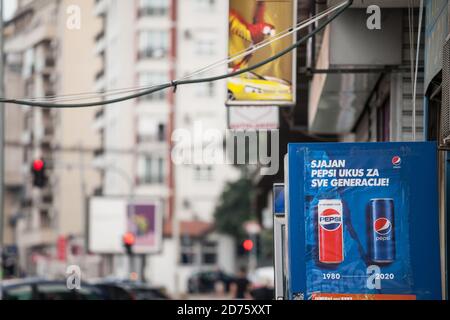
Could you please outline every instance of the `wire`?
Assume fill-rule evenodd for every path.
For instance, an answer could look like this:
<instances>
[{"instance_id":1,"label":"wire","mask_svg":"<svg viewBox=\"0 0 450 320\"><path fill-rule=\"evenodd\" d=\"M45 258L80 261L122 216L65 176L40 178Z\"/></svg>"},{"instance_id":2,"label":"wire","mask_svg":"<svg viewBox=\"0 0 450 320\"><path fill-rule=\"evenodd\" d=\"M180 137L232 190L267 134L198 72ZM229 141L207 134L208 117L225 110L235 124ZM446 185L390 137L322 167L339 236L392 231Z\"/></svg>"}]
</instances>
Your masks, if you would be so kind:
<instances>
[{"instance_id":1,"label":"wire","mask_svg":"<svg viewBox=\"0 0 450 320\"><path fill-rule=\"evenodd\" d=\"M219 66L225 63L228 64L242 57L244 57L271 44L300 30L321 19L325 16L344 5L346 3L342 3L330 8L329 8L321 13L304 21L300 22L293 27L284 30L276 35L246 49L227 58L218 61L188 75L182 78L181 80L185 80L206 72ZM116 89L103 92L91 92L54 96L50 96L38 98L23 99L21 100L28 101L39 102L43 100L54 103L59 102L69 102L104 98L105 97L118 95L133 92L138 92L156 87L155 85L153 86L148 86L134 87L123 89Z\"/></svg>"},{"instance_id":2,"label":"wire","mask_svg":"<svg viewBox=\"0 0 450 320\"><path fill-rule=\"evenodd\" d=\"M303 37L292 45L282 50L273 56L258 63L250 67L226 74L198 79L184 80L175 80L164 84L158 85L144 91L126 96L114 99L96 102L71 104L55 104L40 102L35 102L23 100L9 99L1 98L0 102L12 104L29 106L33 107L50 108L58 109L67 108L84 108L105 105L113 104L137 98L171 88L176 90L178 86L191 84L195 84L207 82L213 82L237 76L257 69L282 57L297 48L310 38L321 31L330 23L334 20L343 12L353 4L353 0L348 0L337 11L320 26L307 35Z\"/></svg>"},{"instance_id":3,"label":"wire","mask_svg":"<svg viewBox=\"0 0 450 320\"><path fill-rule=\"evenodd\" d=\"M413 0L408 0L408 17L409 33L408 31L409 37L409 44L410 66L410 78L411 88L412 94L414 91L414 64L415 66L414 57L414 13L413 4L414 6ZM411 123L412 133L414 130L415 121L414 123L414 117L412 117L411 119ZM415 99L414 95L413 94L412 103L412 105Z\"/></svg>"},{"instance_id":4,"label":"wire","mask_svg":"<svg viewBox=\"0 0 450 320\"><path fill-rule=\"evenodd\" d=\"M317 15L298 23L293 27L291 27L280 32L276 35L265 40L260 43L251 46L244 50L226 58L215 62L182 78L181 80L189 79L215 68L223 64L229 64L238 59L249 55L273 43L293 34L315 22L337 9L343 6L346 3L342 3L327 9ZM69 102L104 98L105 97L146 90L156 86L147 86L124 88L126 89L116 89L103 92L88 92L72 94L29 98L21 100L32 101L42 101L55 103L58 102Z\"/></svg>"},{"instance_id":5,"label":"wire","mask_svg":"<svg viewBox=\"0 0 450 320\"><path fill-rule=\"evenodd\" d=\"M416 53L415 68L415 75L414 79L413 96L413 141L416 141L416 104L417 96L416 98L417 93L418 71L419 59L421 40L422 29L423 9L423 4L424 6L423 0L420 0L420 10L419 17L417 47Z\"/></svg>"},{"instance_id":6,"label":"wire","mask_svg":"<svg viewBox=\"0 0 450 320\"><path fill-rule=\"evenodd\" d=\"M325 16L343 6L346 3L342 3L333 7L329 8L323 12L313 17L308 18L308 19L297 24L293 27L284 30L276 35L265 40L260 43L253 45L242 51L234 55L229 57L224 60L221 60L203 68L198 71L191 74L183 78L183 80L186 79L191 78L200 73L206 72L224 63L228 64L240 58L245 57L271 44L299 31L304 28L305 28L321 19Z\"/></svg>"},{"instance_id":7,"label":"wire","mask_svg":"<svg viewBox=\"0 0 450 320\"><path fill-rule=\"evenodd\" d=\"M86 97L91 98L91 96L95 96L102 97L112 95L116 95L120 94L125 93L140 91L151 88L151 85L147 85L143 86L131 87L126 88L116 89L112 89L100 92L85 92L68 94L62 95L58 95L39 97L28 98L23 100L32 101L49 100L56 100L61 101L60 98L67 98L67 100L70 100L70 97L81 97L78 99L83 99L82 96Z\"/></svg>"}]
</instances>

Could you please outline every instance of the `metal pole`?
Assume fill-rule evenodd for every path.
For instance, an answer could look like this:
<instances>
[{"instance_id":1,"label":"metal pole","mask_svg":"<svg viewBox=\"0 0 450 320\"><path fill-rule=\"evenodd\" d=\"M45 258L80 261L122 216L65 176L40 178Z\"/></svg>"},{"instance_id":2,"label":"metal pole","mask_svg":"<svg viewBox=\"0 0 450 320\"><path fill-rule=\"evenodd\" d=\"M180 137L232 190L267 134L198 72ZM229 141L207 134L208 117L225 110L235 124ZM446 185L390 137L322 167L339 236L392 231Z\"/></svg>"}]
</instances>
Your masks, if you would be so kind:
<instances>
[{"instance_id":1,"label":"metal pole","mask_svg":"<svg viewBox=\"0 0 450 320\"><path fill-rule=\"evenodd\" d=\"M4 194L5 174L5 163L4 165L5 155L4 145L5 137L5 113L4 104L0 102L0 283L1 285L3 278L3 235L3 224L5 219L4 212L4 199L3 192ZM5 74L4 65L3 54L4 50L3 27L3 0L0 0L0 96L4 98L4 72ZM3 297L2 287L0 284L0 299L1 301Z\"/></svg>"},{"instance_id":2,"label":"metal pole","mask_svg":"<svg viewBox=\"0 0 450 320\"><path fill-rule=\"evenodd\" d=\"M4 126L5 123L4 118L4 104L0 102L0 301L3 297L2 293L3 267L3 258L4 236L4 180L4 135L5 131ZM0 96L4 98L4 32L3 9L3 0L0 0Z\"/></svg>"},{"instance_id":3,"label":"metal pole","mask_svg":"<svg viewBox=\"0 0 450 320\"><path fill-rule=\"evenodd\" d=\"M252 273L256 270L257 266L257 259L258 261L257 252L257 239L258 235L255 233L250 235L250 237L253 243L253 247L249 254L249 263L248 268L250 273Z\"/></svg>"},{"instance_id":4,"label":"metal pole","mask_svg":"<svg viewBox=\"0 0 450 320\"><path fill-rule=\"evenodd\" d=\"M147 264L147 258L146 254L142 254L141 257L140 277L140 279L142 283L146 283L147 279L146 278L145 272Z\"/></svg>"}]
</instances>

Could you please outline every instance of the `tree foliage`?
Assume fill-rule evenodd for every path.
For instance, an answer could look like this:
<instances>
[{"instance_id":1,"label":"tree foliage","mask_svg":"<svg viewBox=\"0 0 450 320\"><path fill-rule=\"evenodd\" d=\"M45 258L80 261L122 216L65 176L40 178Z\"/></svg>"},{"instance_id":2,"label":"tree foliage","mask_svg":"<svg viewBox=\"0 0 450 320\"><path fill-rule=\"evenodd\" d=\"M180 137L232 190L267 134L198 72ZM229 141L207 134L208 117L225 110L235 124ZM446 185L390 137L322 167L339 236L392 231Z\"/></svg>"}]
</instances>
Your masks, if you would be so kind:
<instances>
[{"instance_id":1,"label":"tree foliage","mask_svg":"<svg viewBox=\"0 0 450 320\"><path fill-rule=\"evenodd\" d=\"M253 190L252 185L252 181L248 175L244 171L242 176L239 180L227 184L220 198L218 206L216 207L215 214L216 226L219 232L230 235L239 240L243 239L245 236L245 232L243 228L244 223L252 219L252 194Z\"/></svg>"}]
</instances>

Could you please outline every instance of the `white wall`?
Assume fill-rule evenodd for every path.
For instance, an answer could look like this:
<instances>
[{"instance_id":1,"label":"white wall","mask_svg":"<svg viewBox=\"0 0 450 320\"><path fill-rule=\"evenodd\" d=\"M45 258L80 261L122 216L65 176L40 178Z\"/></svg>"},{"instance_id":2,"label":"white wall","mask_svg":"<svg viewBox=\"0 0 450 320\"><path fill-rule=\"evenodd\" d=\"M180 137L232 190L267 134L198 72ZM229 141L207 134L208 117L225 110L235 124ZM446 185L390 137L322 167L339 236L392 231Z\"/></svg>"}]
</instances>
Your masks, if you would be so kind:
<instances>
[{"instance_id":1,"label":"white wall","mask_svg":"<svg viewBox=\"0 0 450 320\"><path fill-rule=\"evenodd\" d=\"M199 7L200 2L191 0L179 1L178 12L182 12L177 23L178 33L177 39L178 43L177 72L178 78L182 77L217 61L227 57L228 31L228 1L215 1L211 9ZM230 165L214 165L212 174L213 178L209 181L199 181L195 179L194 165L176 165L176 211L180 219L193 219L197 218L209 222L213 222L213 214L218 198L222 192L225 182L236 179L238 174ZM227 127L227 117L225 104L226 96L226 85L224 81L214 83L214 95L209 97L203 97L198 94L203 84L180 87L177 92L176 109L176 127L189 130L193 138L196 131L195 125L201 124L203 130L214 129L220 129L224 134ZM212 54L198 54L199 41L212 41L213 41ZM227 73L227 65L223 65L202 76ZM183 203L185 199L190 200L190 206L186 207Z\"/></svg>"},{"instance_id":2,"label":"white wall","mask_svg":"<svg viewBox=\"0 0 450 320\"><path fill-rule=\"evenodd\" d=\"M187 282L190 277L196 272L206 270L214 270L218 267L223 271L229 274L234 274L236 270L235 248L235 243L233 239L227 236L214 233L208 236L208 240L213 240L218 242L217 258L218 260L217 265L206 266L202 265L177 266L172 262L176 260L175 254L174 243L171 238L166 238L163 244L163 251L157 255L149 256L147 260L146 277L152 285L164 287L171 294L177 293L184 294L188 292ZM178 281L178 291L176 285L176 281Z\"/></svg>"}]
</instances>

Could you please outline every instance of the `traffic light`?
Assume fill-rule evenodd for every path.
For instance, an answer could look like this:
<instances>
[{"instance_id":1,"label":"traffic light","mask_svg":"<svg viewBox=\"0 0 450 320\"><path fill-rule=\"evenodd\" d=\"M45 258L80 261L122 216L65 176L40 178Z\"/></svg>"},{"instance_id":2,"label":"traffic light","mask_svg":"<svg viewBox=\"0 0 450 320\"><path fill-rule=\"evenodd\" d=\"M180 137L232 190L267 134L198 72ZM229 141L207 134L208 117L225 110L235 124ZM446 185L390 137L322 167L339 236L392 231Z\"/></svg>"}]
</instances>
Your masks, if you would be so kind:
<instances>
[{"instance_id":1,"label":"traffic light","mask_svg":"<svg viewBox=\"0 0 450 320\"><path fill-rule=\"evenodd\" d=\"M135 243L136 239L134 234L130 232L127 232L123 237L123 244L128 255L132 255L133 253L133 247Z\"/></svg>"},{"instance_id":2,"label":"traffic light","mask_svg":"<svg viewBox=\"0 0 450 320\"><path fill-rule=\"evenodd\" d=\"M45 187L47 183L46 167L45 162L41 159L36 159L35 161L34 159L32 166L33 186L41 189Z\"/></svg>"},{"instance_id":3,"label":"traffic light","mask_svg":"<svg viewBox=\"0 0 450 320\"><path fill-rule=\"evenodd\" d=\"M254 242L252 240L248 239L244 241L242 245L243 249L247 252L249 252L253 250L254 246Z\"/></svg>"}]
</instances>

